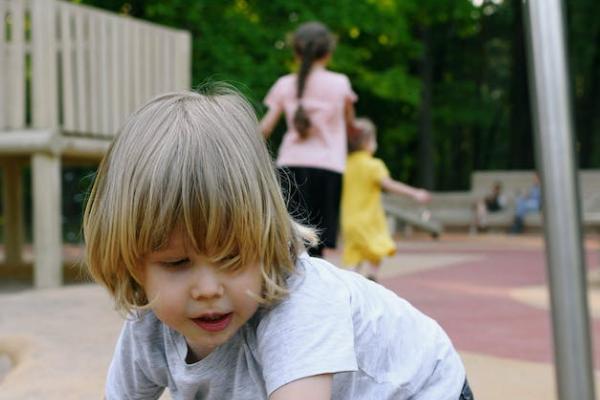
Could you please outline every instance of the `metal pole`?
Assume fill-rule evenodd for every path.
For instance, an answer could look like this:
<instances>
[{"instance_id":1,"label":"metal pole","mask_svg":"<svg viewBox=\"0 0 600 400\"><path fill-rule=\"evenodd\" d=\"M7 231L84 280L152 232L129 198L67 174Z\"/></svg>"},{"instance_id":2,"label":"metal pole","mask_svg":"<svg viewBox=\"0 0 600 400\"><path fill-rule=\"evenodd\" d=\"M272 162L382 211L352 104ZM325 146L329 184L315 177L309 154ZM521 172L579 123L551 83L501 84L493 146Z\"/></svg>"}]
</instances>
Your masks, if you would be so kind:
<instances>
[{"instance_id":1,"label":"metal pole","mask_svg":"<svg viewBox=\"0 0 600 400\"><path fill-rule=\"evenodd\" d=\"M581 213L579 203L578 178L575 167L572 134L572 123L563 26L563 12L560 0L529 0L524 2L526 31L528 35L529 72L538 167L541 173L546 251L549 278L555 352L555 359L558 394L560 400L594 400L593 368L588 315L587 297L581 228Z\"/></svg>"}]
</instances>

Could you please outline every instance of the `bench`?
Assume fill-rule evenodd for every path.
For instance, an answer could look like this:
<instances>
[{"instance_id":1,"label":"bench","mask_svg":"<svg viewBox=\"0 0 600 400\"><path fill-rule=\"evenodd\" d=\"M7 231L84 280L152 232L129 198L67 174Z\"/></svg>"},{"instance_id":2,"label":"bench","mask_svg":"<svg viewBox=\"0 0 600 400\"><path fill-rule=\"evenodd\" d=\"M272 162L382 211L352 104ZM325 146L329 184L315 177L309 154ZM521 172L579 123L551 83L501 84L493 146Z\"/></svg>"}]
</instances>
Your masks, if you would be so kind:
<instances>
[{"instance_id":1,"label":"bench","mask_svg":"<svg viewBox=\"0 0 600 400\"><path fill-rule=\"evenodd\" d=\"M513 222L516 199L528 191L532 184L534 171L499 171L475 171L471 177L471 191L443 192L433 192L431 202L426 206L431 214L430 220L440 225L440 230L469 230L474 231L474 215L473 204L488 194L495 181L500 181L503 186L503 192L508 203L504 210L488 214L487 225L491 230L499 230L506 231ZM600 229L600 170L583 170L579 172L582 216L584 228L596 230ZM397 226L399 222L405 225L411 225L413 220L423 212L424 206L416 203L408 198L384 194L383 198L384 208L392 224ZM524 223L526 229L532 230L541 229L543 222L542 213L531 213L526 216ZM402 210L406 218L397 210ZM417 227L422 228L417 224L413 224Z\"/></svg>"}]
</instances>

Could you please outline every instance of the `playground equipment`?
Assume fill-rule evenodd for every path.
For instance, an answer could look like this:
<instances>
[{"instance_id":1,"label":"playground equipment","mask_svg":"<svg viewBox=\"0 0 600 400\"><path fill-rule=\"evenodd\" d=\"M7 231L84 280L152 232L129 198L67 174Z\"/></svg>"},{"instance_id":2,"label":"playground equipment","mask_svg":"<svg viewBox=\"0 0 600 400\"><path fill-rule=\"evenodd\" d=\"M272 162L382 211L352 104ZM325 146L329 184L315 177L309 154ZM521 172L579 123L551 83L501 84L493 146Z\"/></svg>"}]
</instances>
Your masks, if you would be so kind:
<instances>
[{"instance_id":1,"label":"playground equipment","mask_svg":"<svg viewBox=\"0 0 600 400\"><path fill-rule=\"evenodd\" d=\"M405 235L409 236L413 227L417 228L428 233L432 238L437 239L441 234L443 230L443 225L439 220L431 218L431 213L429 209L418 209L409 207L405 207L401 204L394 203L396 196L384 194L383 199L384 207L390 231L394 234L398 229L398 222L403 227Z\"/></svg>"},{"instance_id":2,"label":"playground equipment","mask_svg":"<svg viewBox=\"0 0 600 400\"><path fill-rule=\"evenodd\" d=\"M190 88L191 40L189 33L82 6L55 0L1 0L0 5L0 166L3 172L5 260L1 268L28 268L22 259L23 236L22 184L21 170L24 165L31 165L32 174L34 263L33 278L35 287L52 287L61 285L63 270L61 220L61 164L98 163L125 117L150 97L162 92Z\"/></svg>"},{"instance_id":3,"label":"playground equipment","mask_svg":"<svg viewBox=\"0 0 600 400\"><path fill-rule=\"evenodd\" d=\"M536 138L537 163L542 183L546 255L547 259L552 313L557 384L559 399L594 400L595 394L587 297L585 259L583 255L579 182L575 170L571 109L569 102L570 93L566 59L563 10L560 0L530 0L523 3L527 33L529 56L529 77Z\"/></svg>"}]
</instances>

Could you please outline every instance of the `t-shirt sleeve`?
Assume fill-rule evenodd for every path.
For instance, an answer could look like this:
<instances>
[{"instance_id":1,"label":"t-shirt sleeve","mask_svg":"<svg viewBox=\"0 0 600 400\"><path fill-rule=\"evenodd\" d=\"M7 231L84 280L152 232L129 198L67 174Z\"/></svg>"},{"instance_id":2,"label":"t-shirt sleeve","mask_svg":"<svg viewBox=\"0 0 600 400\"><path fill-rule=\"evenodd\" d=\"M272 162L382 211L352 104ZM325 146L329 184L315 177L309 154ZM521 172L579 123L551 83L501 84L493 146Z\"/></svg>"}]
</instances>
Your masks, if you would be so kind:
<instances>
[{"instance_id":1,"label":"t-shirt sleeve","mask_svg":"<svg viewBox=\"0 0 600 400\"><path fill-rule=\"evenodd\" d=\"M133 321L126 321L119 337L108 373L105 390L106 400L135 400L158 399L165 388L152 382L144 373L146 361L141 357L140 344L134 337Z\"/></svg>"},{"instance_id":2,"label":"t-shirt sleeve","mask_svg":"<svg viewBox=\"0 0 600 400\"><path fill-rule=\"evenodd\" d=\"M263 102L269 109L274 111L279 112L283 111L284 93L284 87L282 79L280 77L270 89L267 94Z\"/></svg>"},{"instance_id":3,"label":"t-shirt sleeve","mask_svg":"<svg viewBox=\"0 0 600 400\"><path fill-rule=\"evenodd\" d=\"M357 362L354 347L354 337L349 295L345 294L343 290L333 290L317 277L303 276L299 284L290 288L291 292L287 299L268 312L263 317L257 329L258 360L261 365L268 395L283 385L299 379L316 375L357 370Z\"/></svg>"},{"instance_id":4,"label":"t-shirt sleeve","mask_svg":"<svg viewBox=\"0 0 600 400\"><path fill-rule=\"evenodd\" d=\"M358 98L357 94L353 91L349 78L346 76L344 76L344 84L346 87L346 100L347 100L353 103L357 101L359 99Z\"/></svg>"},{"instance_id":5,"label":"t-shirt sleeve","mask_svg":"<svg viewBox=\"0 0 600 400\"><path fill-rule=\"evenodd\" d=\"M370 175L372 180L376 185L380 185L383 179L389 177L390 175L389 171L383 161L378 159L373 159L370 168Z\"/></svg>"}]
</instances>

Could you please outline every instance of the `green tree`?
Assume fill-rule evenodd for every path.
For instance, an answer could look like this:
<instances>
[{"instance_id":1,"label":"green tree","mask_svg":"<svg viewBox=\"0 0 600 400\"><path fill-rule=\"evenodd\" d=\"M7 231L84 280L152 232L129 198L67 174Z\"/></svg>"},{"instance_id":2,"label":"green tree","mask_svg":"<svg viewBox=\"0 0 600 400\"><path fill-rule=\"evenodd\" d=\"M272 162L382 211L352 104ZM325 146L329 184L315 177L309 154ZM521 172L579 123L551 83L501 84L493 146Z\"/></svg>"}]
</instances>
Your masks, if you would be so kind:
<instances>
[{"instance_id":1,"label":"green tree","mask_svg":"<svg viewBox=\"0 0 600 400\"><path fill-rule=\"evenodd\" d=\"M600 3L592 0L574 0L565 3L567 14L568 28L567 32L570 57L571 84L573 91L574 114L578 150L581 168L598 168L600 164L600 22L598 17L600 13Z\"/></svg>"},{"instance_id":2,"label":"green tree","mask_svg":"<svg viewBox=\"0 0 600 400\"><path fill-rule=\"evenodd\" d=\"M330 68L348 74L359 97L357 112L373 119L379 128L379 154L387 163L396 178L439 190L468 189L471 172L475 169L533 168L533 153L521 5L520 0L338 0L334 2L286 0L228 0L84 0L89 4L125 14L190 31L193 38L193 84L197 85L206 80L229 80L255 101L258 111L263 112L261 100L277 77L294 69L293 58L287 42L288 35L302 22L315 19L326 23L338 37L338 45ZM600 27L598 19L600 3L593 0L575 0L566 3L576 122L581 164L585 168L600 167L599 57ZM281 126L271 144L275 147L281 134Z\"/></svg>"}]
</instances>

